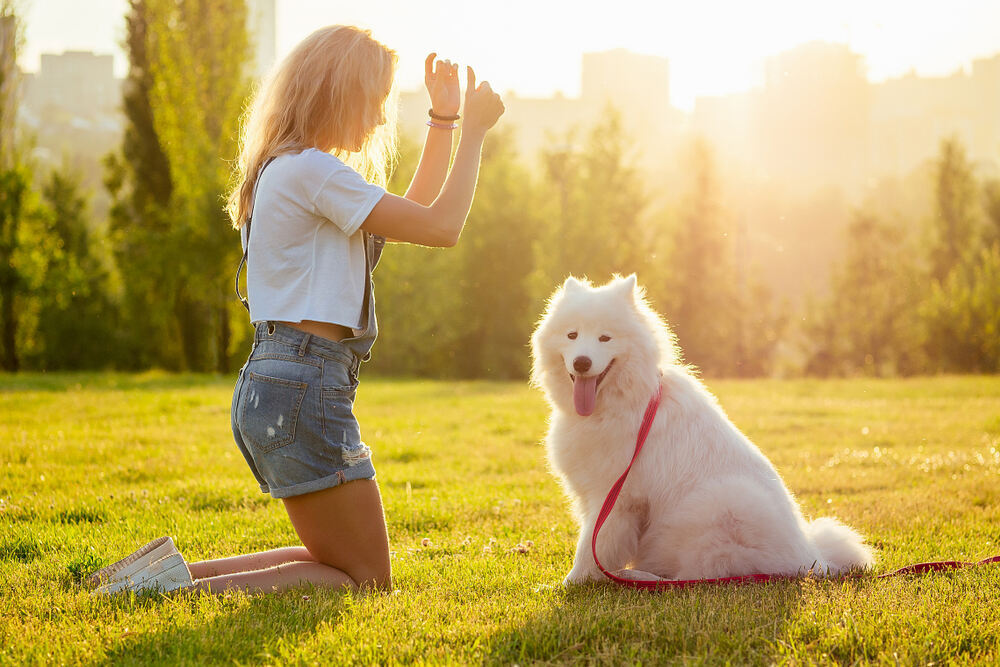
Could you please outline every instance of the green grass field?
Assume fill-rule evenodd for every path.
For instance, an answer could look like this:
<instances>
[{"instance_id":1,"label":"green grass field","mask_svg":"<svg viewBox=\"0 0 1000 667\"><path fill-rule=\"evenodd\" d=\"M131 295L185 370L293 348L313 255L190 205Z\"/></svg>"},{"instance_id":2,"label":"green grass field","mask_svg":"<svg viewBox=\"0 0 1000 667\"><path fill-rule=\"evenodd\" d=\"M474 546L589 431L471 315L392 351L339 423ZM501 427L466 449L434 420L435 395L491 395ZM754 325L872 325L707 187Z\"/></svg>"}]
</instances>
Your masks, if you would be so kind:
<instances>
[{"instance_id":1,"label":"green grass field","mask_svg":"<svg viewBox=\"0 0 1000 667\"><path fill-rule=\"evenodd\" d=\"M194 594L92 597L77 584L81 577L159 535L172 534L188 561L295 544L295 536L280 503L261 494L232 441L228 416L233 378L163 375L0 375L0 662L7 663L440 663L776 663L1000 664L1000 566L918 577L782 583L739 587L699 587L657 595L598 585L566 590L559 585L571 562L576 532L567 504L549 471L541 444L547 414L540 395L521 384L364 380L357 409L366 440L373 448L388 519L396 590L389 594L354 594L308 589L263 596ZM905 380L709 381L731 418L769 455L809 516L833 514L866 534L879 553L878 573L923 560L978 559L1000 553L1000 376Z\"/></svg>"}]
</instances>

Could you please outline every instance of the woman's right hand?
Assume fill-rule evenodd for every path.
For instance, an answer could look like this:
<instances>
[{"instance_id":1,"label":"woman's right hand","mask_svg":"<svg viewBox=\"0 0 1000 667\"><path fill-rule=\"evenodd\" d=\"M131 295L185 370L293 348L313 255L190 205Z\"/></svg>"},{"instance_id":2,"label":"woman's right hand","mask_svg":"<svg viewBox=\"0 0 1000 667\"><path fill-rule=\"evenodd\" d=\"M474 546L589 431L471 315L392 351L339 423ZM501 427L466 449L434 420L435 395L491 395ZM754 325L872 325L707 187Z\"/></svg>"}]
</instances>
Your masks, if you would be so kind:
<instances>
[{"instance_id":1,"label":"woman's right hand","mask_svg":"<svg viewBox=\"0 0 1000 667\"><path fill-rule=\"evenodd\" d=\"M479 132L483 134L495 125L500 116L504 113L505 108L499 95L492 90L488 82L484 81L477 87L475 73L471 67L467 67L467 84L464 109L463 132Z\"/></svg>"}]
</instances>

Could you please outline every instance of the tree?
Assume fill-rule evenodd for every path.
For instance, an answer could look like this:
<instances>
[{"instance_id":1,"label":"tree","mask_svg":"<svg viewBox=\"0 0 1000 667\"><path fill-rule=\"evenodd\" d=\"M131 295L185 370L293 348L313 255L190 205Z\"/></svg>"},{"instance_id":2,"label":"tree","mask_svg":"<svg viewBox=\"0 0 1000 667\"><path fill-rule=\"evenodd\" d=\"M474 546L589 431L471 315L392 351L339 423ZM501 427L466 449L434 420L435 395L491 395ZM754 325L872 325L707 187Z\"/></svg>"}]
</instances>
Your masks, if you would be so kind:
<instances>
[{"instance_id":1,"label":"tree","mask_svg":"<svg viewBox=\"0 0 1000 667\"><path fill-rule=\"evenodd\" d=\"M983 189L983 208L986 214L988 225L986 232L986 245L989 246L996 242L1000 242L1000 179L991 179L984 184Z\"/></svg>"},{"instance_id":2,"label":"tree","mask_svg":"<svg viewBox=\"0 0 1000 667\"><path fill-rule=\"evenodd\" d=\"M373 371L388 374L506 378L526 376L528 361L524 346L529 338L534 315L528 284L532 263L531 244L539 224L530 176L517 164L511 134L499 130L490 133L485 146L475 200L460 241L455 248L445 250L395 244L386 249L375 276L381 338L373 353ZM404 190L418 155L418 147L404 140L400 165L390 182L390 189Z\"/></svg>"},{"instance_id":3,"label":"tree","mask_svg":"<svg viewBox=\"0 0 1000 667\"><path fill-rule=\"evenodd\" d=\"M2 368L8 371L18 371L20 364L17 347L18 331L18 312L15 306L24 289L25 281L19 266L18 255L22 245L21 226L24 214L29 181L27 169L21 165L0 171L0 328L0 343L2 347Z\"/></svg>"},{"instance_id":4,"label":"tree","mask_svg":"<svg viewBox=\"0 0 1000 667\"><path fill-rule=\"evenodd\" d=\"M150 92L154 123L168 160L173 188L170 244L178 250L174 273L174 309L187 369L226 372L231 368L231 322L240 312L231 294L231 276L239 257L239 248L222 205L230 173L229 163L219 156L236 156L240 114L249 90L249 40L246 28L246 5L244 0L147 0L150 12L148 49L153 86Z\"/></svg>"},{"instance_id":5,"label":"tree","mask_svg":"<svg viewBox=\"0 0 1000 667\"><path fill-rule=\"evenodd\" d=\"M886 223L864 208L856 212L847 230L846 258L832 278L830 298L809 316L805 328L809 341L805 371L810 374L825 375L846 374L858 372L876 376L914 373L924 368L922 330L918 312L920 273L918 264L913 260L916 254L908 242L901 226Z\"/></svg>"},{"instance_id":6,"label":"tree","mask_svg":"<svg viewBox=\"0 0 1000 667\"><path fill-rule=\"evenodd\" d=\"M537 196L527 171L517 163L511 131L491 132L485 146L480 184L456 258L462 275L458 309L451 314L450 321L462 320L456 346L456 369L463 377L522 378L527 377L529 360L525 350L537 313L529 288L529 279L532 269L532 245L541 222L539 218Z\"/></svg>"},{"instance_id":7,"label":"tree","mask_svg":"<svg viewBox=\"0 0 1000 667\"><path fill-rule=\"evenodd\" d=\"M955 267L943 282L933 282L931 293L923 307L929 332L929 347L941 370L957 372L1000 373L1000 243L995 243L990 247L985 247L967 264Z\"/></svg>"},{"instance_id":8,"label":"tree","mask_svg":"<svg viewBox=\"0 0 1000 667\"><path fill-rule=\"evenodd\" d=\"M936 167L935 199L936 205L931 227L932 235L930 258L932 278L942 282L979 242L979 224L977 203L977 188L964 148L955 137L942 140Z\"/></svg>"},{"instance_id":9,"label":"tree","mask_svg":"<svg viewBox=\"0 0 1000 667\"><path fill-rule=\"evenodd\" d=\"M153 121L150 94L153 84L147 44L150 18L146 0L131 0L127 16L125 46L129 56L129 71L123 86L123 110L126 121L120 153L109 154L105 159L105 185L112 197L109 232L120 283L117 297L118 327L122 334L120 341L120 364L128 369L158 366L175 369L181 367L180 350L173 332L171 312L165 306L173 301L170 276L177 260L168 244L169 210L173 189L169 164Z\"/></svg>"},{"instance_id":10,"label":"tree","mask_svg":"<svg viewBox=\"0 0 1000 667\"><path fill-rule=\"evenodd\" d=\"M24 214L26 197L30 180L27 169L21 162L16 134L16 118L19 101L18 95L20 87L17 64L17 58L23 43L23 31L15 12L13 0L1 0L0 5L0 346L3 352L0 362L5 370L16 371L20 364L17 347L18 329L18 314L15 305L25 283L17 265L17 255L20 247L22 218Z\"/></svg>"},{"instance_id":11,"label":"tree","mask_svg":"<svg viewBox=\"0 0 1000 667\"><path fill-rule=\"evenodd\" d=\"M239 117L248 89L249 44L246 29L246 6L242 0L131 0L127 41L131 62L124 107L129 121L121 158L108 158L106 181L116 200L114 232L126 295L128 320L140 324L142 357L179 369L228 371L237 353L231 339L231 320L241 315L230 293L231 273L238 257L238 246L224 213L222 197L229 178L229 167L223 156L235 156Z\"/></svg>"},{"instance_id":12,"label":"tree","mask_svg":"<svg viewBox=\"0 0 1000 667\"><path fill-rule=\"evenodd\" d=\"M614 273L626 274L636 272L642 278L646 264L645 243L649 237L643 225L647 199L639 173L633 165L633 147L623 128L620 115L612 108L608 108L601 122L590 129L582 147L577 147L577 130L571 131L544 152L539 206L541 221L534 246L535 272L531 280L531 294L540 303L569 275L591 278L602 283Z\"/></svg>"},{"instance_id":13,"label":"tree","mask_svg":"<svg viewBox=\"0 0 1000 667\"><path fill-rule=\"evenodd\" d=\"M649 286L651 296L663 309L678 339L686 359L709 373L732 374L736 372L735 359L739 338L738 290L729 221L721 205L719 188L711 149L702 139L691 145L687 160L692 181L676 222L668 231L660 250L665 256L655 282Z\"/></svg>"},{"instance_id":14,"label":"tree","mask_svg":"<svg viewBox=\"0 0 1000 667\"><path fill-rule=\"evenodd\" d=\"M38 254L39 272L31 290L37 316L30 345L25 346L32 367L47 369L82 369L106 367L118 362L118 341L122 332L115 324L108 292L109 270L97 253L102 244L97 233L88 226L89 204L80 184L80 176L67 168L51 171L42 189L43 205L33 237Z\"/></svg>"}]
</instances>

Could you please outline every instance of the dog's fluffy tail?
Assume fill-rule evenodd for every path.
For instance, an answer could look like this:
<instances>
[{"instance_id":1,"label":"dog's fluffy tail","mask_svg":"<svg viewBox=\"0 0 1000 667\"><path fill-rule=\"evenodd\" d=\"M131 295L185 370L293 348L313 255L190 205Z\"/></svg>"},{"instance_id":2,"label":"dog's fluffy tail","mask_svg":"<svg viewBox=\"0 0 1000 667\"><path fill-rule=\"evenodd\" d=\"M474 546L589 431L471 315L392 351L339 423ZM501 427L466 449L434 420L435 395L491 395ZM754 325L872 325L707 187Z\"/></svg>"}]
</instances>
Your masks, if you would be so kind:
<instances>
[{"instance_id":1,"label":"dog's fluffy tail","mask_svg":"<svg viewBox=\"0 0 1000 667\"><path fill-rule=\"evenodd\" d=\"M819 552L827 574L841 574L853 569L869 569L875 562L875 557L871 548L864 543L864 538L854 530L832 518L825 517L814 520L807 525L807 533L815 545Z\"/></svg>"}]
</instances>

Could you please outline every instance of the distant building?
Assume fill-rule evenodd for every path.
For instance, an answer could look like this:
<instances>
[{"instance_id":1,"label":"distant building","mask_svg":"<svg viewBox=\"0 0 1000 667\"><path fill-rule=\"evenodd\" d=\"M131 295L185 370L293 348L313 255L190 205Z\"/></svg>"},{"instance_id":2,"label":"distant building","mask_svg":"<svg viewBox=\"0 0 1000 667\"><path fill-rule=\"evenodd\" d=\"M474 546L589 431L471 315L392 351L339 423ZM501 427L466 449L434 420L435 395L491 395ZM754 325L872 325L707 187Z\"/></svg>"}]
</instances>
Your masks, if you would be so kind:
<instances>
[{"instance_id":1,"label":"distant building","mask_svg":"<svg viewBox=\"0 0 1000 667\"><path fill-rule=\"evenodd\" d=\"M863 58L842 44L812 43L791 49L768 60L764 87L748 92L696 100L690 126L713 144L722 160L741 164L757 175L800 193L834 184L853 196L861 193L868 184L883 176L905 174L936 156L942 138L956 135L980 170L995 175L1000 169L1000 55L974 61L970 74L960 71L946 77L921 77L913 73L877 84L868 83Z\"/></svg>"},{"instance_id":2,"label":"distant building","mask_svg":"<svg viewBox=\"0 0 1000 667\"><path fill-rule=\"evenodd\" d=\"M80 118L92 118L104 114L114 114L120 104L121 82L113 76L113 56L109 54L97 54L87 51L67 51L62 54L42 54L38 73L32 77L26 89L25 104L39 114L55 109L65 110Z\"/></svg>"},{"instance_id":3,"label":"distant building","mask_svg":"<svg viewBox=\"0 0 1000 667\"><path fill-rule=\"evenodd\" d=\"M259 78L265 75L276 61L276 0L247 0L247 24L249 36L253 45L254 57L252 72L255 77Z\"/></svg>"},{"instance_id":4,"label":"distant building","mask_svg":"<svg viewBox=\"0 0 1000 667\"><path fill-rule=\"evenodd\" d=\"M633 53L623 49L584 54L582 60L581 95L578 99L560 94L546 98L530 98L517 96L513 91L502 94L506 109L501 125L512 127L519 154L533 161L541 149L550 148L566 149L567 135L574 129L586 132L613 107L621 116L627 135L637 142L641 139L646 158L661 157L661 150L678 137L683 122L681 112L669 106L669 61L664 58ZM420 91L403 93L400 100L400 133L412 137L423 137L427 115L427 93ZM576 136L575 141L582 142L583 136Z\"/></svg>"},{"instance_id":5,"label":"distant building","mask_svg":"<svg viewBox=\"0 0 1000 667\"><path fill-rule=\"evenodd\" d=\"M81 51L67 51L61 54L42 54L38 73L24 75L23 86L24 95L19 115L24 127L35 137L34 156L42 162L56 164L68 157L86 176L87 185L98 185L100 171L92 165L118 141L123 125L123 118L120 110L122 82L113 75L113 55Z\"/></svg>"}]
</instances>

